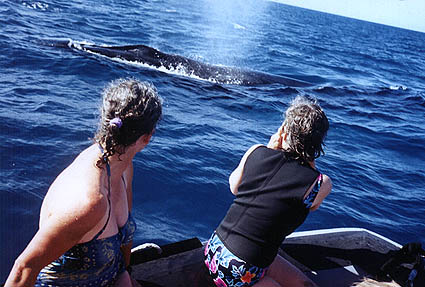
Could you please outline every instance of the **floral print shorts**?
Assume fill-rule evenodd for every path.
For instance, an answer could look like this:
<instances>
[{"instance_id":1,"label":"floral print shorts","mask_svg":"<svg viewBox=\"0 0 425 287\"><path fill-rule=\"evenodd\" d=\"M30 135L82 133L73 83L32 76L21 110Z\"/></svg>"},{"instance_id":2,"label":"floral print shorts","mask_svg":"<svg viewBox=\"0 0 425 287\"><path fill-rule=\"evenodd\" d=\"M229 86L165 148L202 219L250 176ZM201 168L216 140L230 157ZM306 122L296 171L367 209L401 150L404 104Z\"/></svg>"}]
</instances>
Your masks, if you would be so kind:
<instances>
[{"instance_id":1,"label":"floral print shorts","mask_svg":"<svg viewBox=\"0 0 425 287\"><path fill-rule=\"evenodd\" d=\"M205 263L216 286L221 287L231 287L235 286L239 287L252 286L258 282L264 276L266 271L269 268L260 268L250 264L232 254L224 245L215 232L214 232L207 244L206 244L204 252L205 258Z\"/></svg>"}]
</instances>

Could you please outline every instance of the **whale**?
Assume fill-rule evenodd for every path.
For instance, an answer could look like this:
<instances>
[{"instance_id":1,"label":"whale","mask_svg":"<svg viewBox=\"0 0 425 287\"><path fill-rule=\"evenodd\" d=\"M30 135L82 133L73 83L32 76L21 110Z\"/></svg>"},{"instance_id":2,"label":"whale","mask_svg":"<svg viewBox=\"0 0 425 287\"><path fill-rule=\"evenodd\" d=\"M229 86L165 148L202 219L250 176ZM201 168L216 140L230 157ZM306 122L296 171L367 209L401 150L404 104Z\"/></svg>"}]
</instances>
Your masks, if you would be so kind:
<instances>
[{"instance_id":1,"label":"whale","mask_svg":"<svg viewBox=\"0 0 425 287\"><path fill-rule=\"evenodd\" d=\"M200 79L222 84L255 85L281 84L290 87L303 87L312 86L312 84L306 81L289 77L272 74L234 67L214 65L194 60L180 55L164 53L156 49L142 44L119 46L103 46L91 44L77 43L70 41L55 41L52 45L58 47L68 47L93 54L104 56L113 59L123 60L132 63L138 63L150 66L158 69L172 72L177 71L184 75L194 76Z\"/></svg>"}]
</instances>

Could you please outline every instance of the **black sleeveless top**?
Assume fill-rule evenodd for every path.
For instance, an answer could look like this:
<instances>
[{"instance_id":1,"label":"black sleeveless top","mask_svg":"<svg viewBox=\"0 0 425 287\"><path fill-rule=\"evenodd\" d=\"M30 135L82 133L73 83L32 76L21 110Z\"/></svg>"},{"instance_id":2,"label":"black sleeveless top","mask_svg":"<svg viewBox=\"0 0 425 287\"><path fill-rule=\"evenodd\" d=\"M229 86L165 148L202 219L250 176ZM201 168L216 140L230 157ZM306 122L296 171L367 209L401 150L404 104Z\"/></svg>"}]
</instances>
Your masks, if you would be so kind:
<instances>
[{"instance_id":1,"label":"black sleeveless top","mask_svg":"<svg viewBox=\"0 0 425 287\"><path fill-rule=\"evenodd\" d=\"M270 265L277 254L279 247L285 238L304 222L310 210L303 204L303 198L307 190L319 176L319 172L307 165L303 165L287 156L285 152L268 148L264 146L259 146L247 158L236 198L216 231L217 234L226 247L235 255L249 263L261 267L266 267Z\"/></svg>"}]
</instances>

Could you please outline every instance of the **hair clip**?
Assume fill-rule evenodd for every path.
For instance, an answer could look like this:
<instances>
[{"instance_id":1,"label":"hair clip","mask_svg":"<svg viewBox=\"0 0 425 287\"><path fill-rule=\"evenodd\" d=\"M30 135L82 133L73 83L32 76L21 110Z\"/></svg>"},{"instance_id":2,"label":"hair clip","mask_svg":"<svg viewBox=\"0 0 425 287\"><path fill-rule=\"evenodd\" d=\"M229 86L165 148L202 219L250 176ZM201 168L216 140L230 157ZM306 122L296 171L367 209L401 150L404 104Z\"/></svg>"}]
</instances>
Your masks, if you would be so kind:
<instances>
[{"instance_id":1,"label":"hair clip","mask_svg":"<svg viewBox=\"0 0 425 287\"><path fill-rule=\"evenodd\" d=\"M113 118L112 120L110 120L109 124L111 125L115 125L119 128L121 128L122 124L122 120L118 117Z\"/></svg>"}]
</instances>

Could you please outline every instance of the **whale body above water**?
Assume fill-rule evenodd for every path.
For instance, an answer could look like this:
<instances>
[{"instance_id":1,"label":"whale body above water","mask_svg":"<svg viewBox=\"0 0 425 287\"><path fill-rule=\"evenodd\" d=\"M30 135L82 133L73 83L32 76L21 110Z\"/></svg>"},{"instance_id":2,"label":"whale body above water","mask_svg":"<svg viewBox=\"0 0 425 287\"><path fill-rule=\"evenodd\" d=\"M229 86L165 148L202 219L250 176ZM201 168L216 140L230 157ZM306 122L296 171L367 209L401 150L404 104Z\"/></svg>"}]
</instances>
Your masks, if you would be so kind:
<instances>
[{"instance_id":1,"label":"whale body above water","mask_svg":"<svg viewBox=\"0 0 425 287\"><path fill-rule=\"evenodd\" d=\"M68 47L114 59L124 60L133 63L139 63L163 70L174 71L180 71L184 74L194 76L201 79L221 84L256 85L279 84L291 87L300 87L313 86L308 82L293 78L233 67L213 65L194 60L186 57L174 54L168 54L151 47L141 44L137 45L115 46L102 46L89 44L75 43L71 41L57 41L50 44L57 47Z\"/></svg>"}]
</instances>

